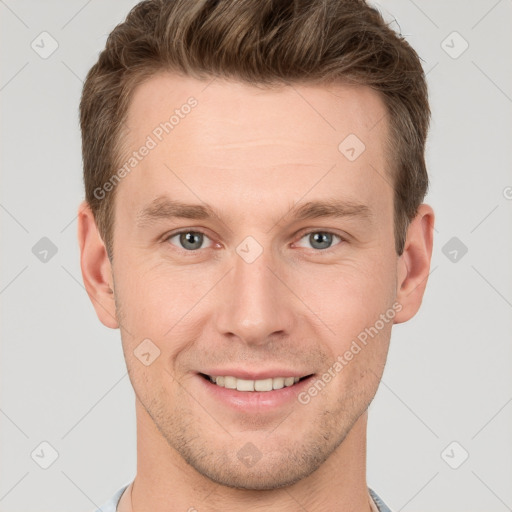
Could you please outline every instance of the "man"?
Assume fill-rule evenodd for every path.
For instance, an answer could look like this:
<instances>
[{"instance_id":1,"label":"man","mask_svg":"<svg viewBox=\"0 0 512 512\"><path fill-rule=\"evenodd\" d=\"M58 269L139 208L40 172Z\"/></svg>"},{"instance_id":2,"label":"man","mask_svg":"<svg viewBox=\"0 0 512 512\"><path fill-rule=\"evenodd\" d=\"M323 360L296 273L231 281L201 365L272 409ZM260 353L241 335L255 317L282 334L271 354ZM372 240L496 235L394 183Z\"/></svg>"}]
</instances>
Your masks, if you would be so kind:
<instances>
[{"instance_id":1,"label":"man","mask_svg":"<svg viewBox=\"0 0 512 512\"><path fill-rule=\"evenodd\" d=\"M367 410L376 393L386 360L392 325L410 320L420 307L429 272L434 212L423 202L428 183L423 154L430 115L424 74L415 51L386 25L376 10L357 0L239 1L148 0L137 5L110 35L106 47L87 76L80 106L86 198L79 210L79 240L84 283L101 323L120 330L126 363L136 397L137 435L137 475L101 509L125 512L214 511L386 511L390 510L366 482L366 442Z\"/></svg>"}]
</instances>

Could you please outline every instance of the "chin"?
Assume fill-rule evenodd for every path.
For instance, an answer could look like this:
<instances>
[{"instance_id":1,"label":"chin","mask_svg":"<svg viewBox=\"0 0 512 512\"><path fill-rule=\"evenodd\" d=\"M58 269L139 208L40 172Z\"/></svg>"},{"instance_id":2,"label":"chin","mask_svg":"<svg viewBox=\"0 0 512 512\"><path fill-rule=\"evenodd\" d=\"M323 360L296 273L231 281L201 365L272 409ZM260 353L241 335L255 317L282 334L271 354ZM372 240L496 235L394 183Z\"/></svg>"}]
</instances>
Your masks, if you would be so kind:
<instances>
[{"instance_id":1,"label":"chin","mask_svg":"<svg viewBox=\"0 0 512 512\"><path fill-rule=\"evenodd\" d=\"M251 435L246 435L245 440L231 439L229 445L215 447L215 443L200 446L195 442L176 447L184 460L196 471L203 476L220 485L237 489L261 491L277 489L291 486L315 472L333 452L342 439L332 444L324 439L320 440L316 439L312 442L304 438L299 442L295 442L285 446L285 438L271 445L263 446L260 441L253 441L262 447L261 453L251 441ZM242 446L234 451L233 446ZM211 447L207 451L206 446Z\"/></svg>"},{"instance_id":2,"label":"chin","mask_svg":"<svg viewBox=\"0 0 512 512\"><path fill-rule=\"evenodd\" d=\"M217 484L235 489L261 491L266 490L271 490L288 487L307 477L319 467L320 463L311 466L304 463L298 466L288 461L282 461L266 462L262 459L252 468L241 467L239 463L222 469L217 466L211 466L205 467L200 465L194 467L197 471Z\"/></svg>"}]
</instances>

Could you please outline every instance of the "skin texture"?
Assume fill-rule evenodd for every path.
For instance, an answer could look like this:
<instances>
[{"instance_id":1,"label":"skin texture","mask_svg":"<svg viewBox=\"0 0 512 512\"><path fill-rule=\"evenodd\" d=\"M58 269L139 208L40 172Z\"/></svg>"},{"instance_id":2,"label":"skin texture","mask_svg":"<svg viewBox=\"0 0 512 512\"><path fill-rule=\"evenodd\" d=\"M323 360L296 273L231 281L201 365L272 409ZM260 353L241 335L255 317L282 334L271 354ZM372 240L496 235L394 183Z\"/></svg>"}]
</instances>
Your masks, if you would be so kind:
<instances>
[{"instance_id":1,"label":"skin texture","mask_svg":"<svg viewBox=\"0 0 512 512\"><path fill-rule=\"evenodd\" d=\"M79 237L83 280L101 323L120 330L127 367L136 397L137 431L137 477L121 500L119 510L133 510L139 512L260 510L297 511L370 511L366 479L367 408L375 396L387 357L392 324L409 320L419 309L428 277L432 248L433 210L423 203L408 230L404 254L398 258L394 248L393 192L385 155L385 142L388 130L385 106L376 92L365 87L335 86L289 86L268 90L219 79L207 82L160 73L136 89L128 115L127 155L140 147L157 126L192 96L198 103L117 186L112 265L86 202L79 209ZM256 413L214 399L197 373L216 366L255 370L284 368L321 377L364 331L391 309L395 314L307 405L293 399L283 406ZM204 219L166 218L138 225L141 210L161 196L188 203L213 206L219 216ZM293 206L332 199L367 205L368 216L329 217L298 220L289 213ZM365 151L352 162L337 147L351 133L365 143ZM147 367L133 353L145 338L159 348L161 354ZM184 249L176 230L203 231L203 245L194 251ZM263 252L250 264L235 249L250 235ZM262 458L249 468L237 455L247 442L255 446ZM330 249L317 249L309 233L334 232Z\"/></svg>"}]
</instances>

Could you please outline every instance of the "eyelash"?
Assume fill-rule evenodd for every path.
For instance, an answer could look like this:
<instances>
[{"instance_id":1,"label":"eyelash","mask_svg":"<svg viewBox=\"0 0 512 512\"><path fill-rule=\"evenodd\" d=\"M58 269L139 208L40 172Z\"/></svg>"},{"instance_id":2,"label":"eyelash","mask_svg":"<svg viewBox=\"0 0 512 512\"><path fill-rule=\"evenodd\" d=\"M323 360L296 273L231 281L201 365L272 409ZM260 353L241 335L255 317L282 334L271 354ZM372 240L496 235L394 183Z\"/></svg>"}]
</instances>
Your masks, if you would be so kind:
<instances>
[{"instance_id":1,"label":"eyelash","mask_svg":"<svg viewBox=\"0 0 512 512\"><path fill-rule=\"evenodd\" d=\"M317 233L329 234L339 239L339 242L325 249L305 248L312 251L316 254L324 254L329 253L342 243L346 243L347 239L338 234L331 231L316 229L300 233L299 241L310 234ZM205 232L198 229L185 229L166 235L162 242L169 243L170 239L184 233L196 233L201 234L210 240L210 238ZM173 244L172 245L179 251L191 256L195 255L204 249L188 250L177 246ZM212 247L207 247L205 249L209 249Z\"/></svg>"}]
</instances>

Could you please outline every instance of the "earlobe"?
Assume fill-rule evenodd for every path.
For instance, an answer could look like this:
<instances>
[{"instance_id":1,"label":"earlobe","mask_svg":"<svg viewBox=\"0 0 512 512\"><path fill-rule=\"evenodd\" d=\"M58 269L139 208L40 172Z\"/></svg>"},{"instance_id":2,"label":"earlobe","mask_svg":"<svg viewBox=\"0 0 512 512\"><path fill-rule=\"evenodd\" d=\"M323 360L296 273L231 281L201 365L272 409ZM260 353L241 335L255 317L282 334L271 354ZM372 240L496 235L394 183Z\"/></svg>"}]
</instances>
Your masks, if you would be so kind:
<instances>
[{"instance_id":1,"label":"earlobe","mask_svg":"<svg viewBox=\"0 0 512 512\"><path fill-rule=\"evenodd\" d=\"M103 241L98 231L93 214L88 203L85 201L80 204L78 211L78 239L80 250L80 263L84 285L94 307L99 320L106 326L112 328L118 328L119 326L116 316L116 312L113 288L112 267Z\"/></svg>"},{"instance_id":2,"label":"earlobe","mask_svg":"<svg viewBox=\"0 0 512 512\"><path fill-rule=\"evenodd\" d=\"M395 316L395 323L402 323L413 317L418 311L421 304L429 275L433 244L434 213L432 208L426 204L421 204L418 209L417 215L411 222L408 228L404 251L398 260L397 278L397 292L396 301L402 305L401 311Z\"/></svg>"}]
</instances>

